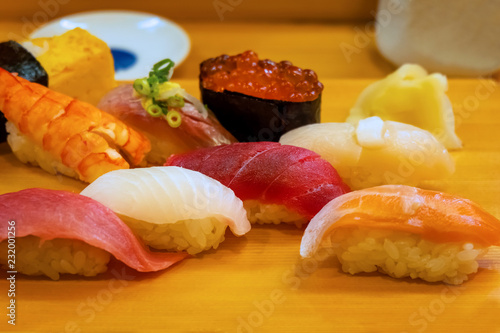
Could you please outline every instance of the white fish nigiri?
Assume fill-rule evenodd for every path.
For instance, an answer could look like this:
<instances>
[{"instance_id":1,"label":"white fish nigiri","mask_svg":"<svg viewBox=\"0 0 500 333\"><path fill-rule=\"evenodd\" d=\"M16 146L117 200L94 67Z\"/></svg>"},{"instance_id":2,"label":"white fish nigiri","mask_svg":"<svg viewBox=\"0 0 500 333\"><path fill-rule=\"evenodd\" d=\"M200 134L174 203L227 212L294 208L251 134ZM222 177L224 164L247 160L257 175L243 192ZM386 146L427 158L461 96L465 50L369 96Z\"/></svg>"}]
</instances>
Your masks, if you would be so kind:
<instances>
[{"instance_id":1,"label":"white fish nigiri","mask_svg":"<svg viewBox=\"0 0 500 333\"><path fill-rule=\"evenodd\" d=\"M80 193L92 198L107 206L121 217L145 243L154 248L176 251L186 251L191 254L217 247L224 239L225 230L228 226L234 234L239 236L248 232L251 227L243 207L242 201L235 196L233 191L219 182L198 172L178 167L168 166L125 170L118 170L107 173L97 179Z\"/></svg>"},{"instance_id":2,"label":"white fish nigiri","mask_svg":"<svg viewBox=\"0 0 500 333\"><path fill-rule=\"evenodd\" d=\"M293 130L282 136L280 140L280 144L293 145L309 149L315 152L332 164L344 181L353 189L358 189L387 184L394 184L415 185L424 180L430 180L444 178L451 175L455 169L454 161L444 146L429 132L411 125L390 121L383 121L378 117L371 117L360 121L357 126L347 123L324 123L307 125Z\"/></svg>"}]
</instances>

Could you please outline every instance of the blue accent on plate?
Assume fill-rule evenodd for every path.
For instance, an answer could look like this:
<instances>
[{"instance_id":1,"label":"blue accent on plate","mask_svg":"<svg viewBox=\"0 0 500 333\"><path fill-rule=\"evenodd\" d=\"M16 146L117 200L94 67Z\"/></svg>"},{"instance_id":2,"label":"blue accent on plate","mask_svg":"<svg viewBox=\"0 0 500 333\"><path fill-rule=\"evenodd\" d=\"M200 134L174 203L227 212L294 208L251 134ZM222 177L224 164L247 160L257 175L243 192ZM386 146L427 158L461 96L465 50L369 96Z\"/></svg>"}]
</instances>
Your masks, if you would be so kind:
<instances>
[{"instance_id":1,"label":"blue accent on plate","mask_svg":"<svg viewBox=\"0 0 500 333\"><path fill-rule=\"evenodd\" d=\"M121 49L111 49L111 52L114 59L114 63L115 71L118 71L127 69L133 66L137 61L137 56L133 53L127 50Z\"/></svg>"}]
</instances>

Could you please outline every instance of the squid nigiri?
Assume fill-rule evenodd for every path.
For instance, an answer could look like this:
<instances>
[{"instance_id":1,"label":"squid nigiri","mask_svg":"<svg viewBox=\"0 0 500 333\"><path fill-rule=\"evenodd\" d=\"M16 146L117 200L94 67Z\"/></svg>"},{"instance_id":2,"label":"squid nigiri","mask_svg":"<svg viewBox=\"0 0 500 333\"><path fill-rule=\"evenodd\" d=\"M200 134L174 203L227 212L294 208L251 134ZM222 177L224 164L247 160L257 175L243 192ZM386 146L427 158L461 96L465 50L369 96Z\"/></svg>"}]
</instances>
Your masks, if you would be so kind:
<instances>
[{"instance_id":1,"label":"squid nigiri","mask_svg":"<svg viewBox=\"0 0 500 333\"><path fill-rule=\"evenodd\" d=\"M225 187L217 181L197 172L176 167L152 167L130 170L118 170L110 172L100 177L84 189L81 194L92 198L104 204L120 216L146 244L154 248L177 251L186 251L192 255L211 248L216 249L224 239L225 230L229 226L233 233L240 236L248 232L250 228L242 203L229 188Z\"/></svg>"},{"instance_id":2,"label":"squid nigiri","mask_svg":"<svg viewBox=\"0 0 500 333\"><path fill-rule=\"evenodd\" d=\"M280 143L293 145L313 150L332 164L346 183L353 189L358 189L381 185L390 184L418 185L421 181L441 179L452 175L455 169L454 161L445 147L429 132L411 125L390 121L383 121L378 117L371 117L362 120L355 126L349 123L330 123L312 124L298 128L287 133L280 139Z\"/></svg>"},{"instance_id":3,"label":"squid nigiri","mask_svg":"<svg viewBox=\"0 0 500 333\"><path fill-rule=\"evenodd\" d=\"M300 252L302 257L310 257L321 247L331 247L342 265L343 271L352 274L378 271L396 278L410 277L414 279L418 278L431 282L443 281L452 284L459 284L468 279L468 274L478 272L478 259L482 257L490 246L500 246L500 221L472 201L449 194L401 185L385 185L352 192L332 200L313 218L306 229L301 243Z\"/></svg>"},{"instance_id":4,"label":"squid nigiri","mask_svg":"<svg viewBox=\"0 0 500 333\"><path fill-rule=\"evenodd\" d=\"M150 149L150 144L148 139L112 116L88 104L56 92L38 84L27 81L0 68L0 109L8 121L6 127L10 134L7 140L17 158L23 162L38 165L47 172L54 174L58 172L86 182L90 182L108 171L141 165L145 155Z\"/></svg>"},{"instance_id":5,"label":"squid nigiri","mask_svg":"<svg viewBox=\"0 0 500 333\"><path fill-rule=\"evenodd\" d=\"M172 154L184 152L200 148L232 143L237 141L218 121L214 115L198 100L186 92L179 84L169 81L173 71L173 63L168 58L154 66L148 78L138 79L133 84L127 84L117 87L102 98L98 105L100 109L111 114L145 135L150 141L152 145L151 151L145 156L149 165L162 165L166 158Z\"/></svg>"},{"instance_id":6,"label":"squid nigiri","mask_svg":"<svg viewBox=\"0 0 500 333\"><path fill-rule=\"evenodd\" d=\"M279 144L274 142L240 143L196 150L192 152L171 156L164 165L172 165L198 171L219 181L233 190L238 197L242 200L247 211L249 220L253 223L275 223L286 222L300 225L307 222L330 200L349 191L348 186L343 183L336 171L330 164L315 153L307 149Z\"/></svg>"},{"instance_id":7,"label":"squid nigiri","mask_svg":"<svg viewBox=\"0 0 500 333\"><path fill-rule=\"evenodd\" d=\"M35 188L0 195L0 264L9 271L16 271L29 275L45 275L55 280L59 279L60 274L75 274L87 276L94 276L105 271L111 255L132 268L142 272L158 271L166 268L184 259L188 255L184 253L152 253L140 242L129 228L108 208L93 199L70 192ZM8 251L13 243L15 243L15 251ZM7 255L15 252L15 257Z\"/></svg>"}]
</instances>

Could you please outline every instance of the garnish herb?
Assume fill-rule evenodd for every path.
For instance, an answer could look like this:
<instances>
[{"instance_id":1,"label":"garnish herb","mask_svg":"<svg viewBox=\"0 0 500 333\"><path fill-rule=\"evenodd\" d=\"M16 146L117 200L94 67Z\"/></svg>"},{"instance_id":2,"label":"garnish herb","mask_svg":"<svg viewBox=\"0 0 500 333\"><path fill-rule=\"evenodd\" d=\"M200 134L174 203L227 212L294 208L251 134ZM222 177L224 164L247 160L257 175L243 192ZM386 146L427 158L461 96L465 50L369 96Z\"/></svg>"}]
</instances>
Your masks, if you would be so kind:
<instances>
[{"instance_id":1,"label":"garnish herb","mask_svg":"<svg viewBox=\"0 0 500 333\"><path fill-rule=\"evenodd\" d=\"M167 121L171 127L175 128L180 126L181 122L181 117L180 113L174 110L170 110L166 116Z\"/></svg>"},{"instance_id":2,"label":"garnish herb","mask_svg":"<svg viewBox=\"0 0 500 333\"><path fill-rule=\"evenodd\" d=\"M169 81L172 75L175 63L169 59L164 59L154 65L147 78L136 79L133 84L134 90L145 100L143 105L147 105L146 110L148 114L154 117L164 117L171 127L179 127L181 123L181 114L174 110L169 110L169 107L184 107L184 97L176 95L169 97L166 101L157 100L160 90L160 85Z\"/></svg>"}]
</instances>

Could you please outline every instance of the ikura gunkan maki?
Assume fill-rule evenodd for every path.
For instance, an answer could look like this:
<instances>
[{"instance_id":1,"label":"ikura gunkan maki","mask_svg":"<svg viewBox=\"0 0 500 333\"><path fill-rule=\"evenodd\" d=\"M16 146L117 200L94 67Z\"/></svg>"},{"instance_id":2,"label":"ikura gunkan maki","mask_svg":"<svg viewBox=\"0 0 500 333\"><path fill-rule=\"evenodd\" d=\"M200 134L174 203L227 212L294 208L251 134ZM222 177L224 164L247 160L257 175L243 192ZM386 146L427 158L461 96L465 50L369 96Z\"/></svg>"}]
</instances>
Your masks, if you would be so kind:
<instances>
[{"instance_id":1,"label":"ikura gunkan maki","mask_svg":"<svg viewBox=\"0 0 500 333\"><path fill-rule=\"evenodd\" d=\"M241 142L265 141L278 141L281 135L292 129L308 124L320 122L320 108L323 85L319 82L316 74L313 70L300 68L292 65L288 60L277 63L267 59L259 60L256 52L250 51L232 56L224 55L206 60L200 64L200 88L203 103L216 115L222 125Z\"/></svg>"}]
</instances>

